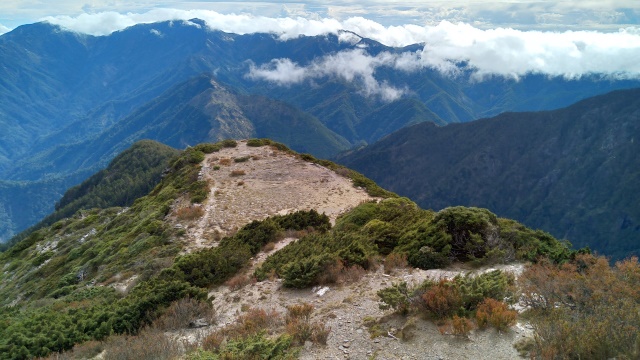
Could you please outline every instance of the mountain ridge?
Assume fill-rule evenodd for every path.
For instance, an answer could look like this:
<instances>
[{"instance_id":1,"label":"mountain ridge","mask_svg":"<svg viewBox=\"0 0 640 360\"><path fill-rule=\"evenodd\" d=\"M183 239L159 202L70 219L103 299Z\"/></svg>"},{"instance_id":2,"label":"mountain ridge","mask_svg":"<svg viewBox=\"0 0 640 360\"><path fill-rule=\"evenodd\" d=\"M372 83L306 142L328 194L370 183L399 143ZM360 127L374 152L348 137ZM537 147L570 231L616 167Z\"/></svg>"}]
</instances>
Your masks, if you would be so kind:
<instances>
[{"instance_id":1,"label":"mountain ridge","mask_svg":"<svg viewBox=\"0 0 640 360\"><path fill-rule=\"evenodd\" d=\"M425 123L401 130L372 145L340 158L340 162L352 167L399 194L411 197L423 206L436 209L457 205L486 207L503 216L511 217L531 226L544 229L581 247L587 245L617 259L638 253L637 243L640 217L637 206L624 198L640 190L633 182L639 177L635 170L640 166L632 154L638 150L635 139L640 133L637 120L640 109L637 99L640 89L618 91L585 100L563 109L536 113L508 113L466 124L453 124L441 127Z\"/></svg>"},{"instance_id":2,"label":"mountain ridge","mask_svg":"<svg viewBox=\"0 0 640 360\"><path fill-rule=\"evenodd\" d=\"M554 108L608 89L638 85L638 80L603 80L596 76L570 80L531 74L518 80L491 77L481 82L469 80L465 74L453 79L430 68L410 73L379 66L372 74L373 81L403 90L404 96L390 103L376 96L367 96L367 82L356 75L352 80L330 75L286 86L248 76L252 67L269 66L274 59L288 59L299 66L314 65L343 52L361 52L363 56L412 53L421 49L416 45L400 48L389 47L372 40L352 35L352 42L337 34L301 37L284 41L271 34L232 34L208 29L203 21L195 19L189 22L179 21L137 25L106 36L95 36L73 33L54 25L43 23L22 26L0 37L0 125L5 131L0 137L0 180L5 180L6 208L15 207L21 191L34 194L54 182L53 192L59 196L70 186L80 183L135 141L152 135L135 132L119 135L123 144L113 144L109 150L100 142L110 138L110 132L138 116L167 92L205 74L211 75L249 108L253 103L270 104L269 112L279 129L268 128L271 121L262 121L260 131L266 135L252 134L245 119L236 127L229 120L221 131L239 137L267 136L287 143L292 148L325 158L350 147L374 142L389 133L416 122L434 121L440 124L473 120L479 117L511 110ZM50 208L47 201L31 201L37 208L28 211L28 218L23 221L6 209L0 219L3 234L13 234L38 221ZM210 138L175 135L168 144L176 148L228 137L223 134L211 134ZM283 124L277 117L276 108L309 125L311 130L304 131L299 127L281 134ZM156 128L158 136L170 137L170 126L177 127L175 133L186 134L180 120ZM209 121L197 114L206 110L202 108L185 115L205 133ZM172 102L162 115L171 116L187 109L183 103ZM81 159L77 152L92 141L98 141L88 146L92 153ZM293 135L318 134L323 140ZM150 133L154 123L164 119L147 119ZM205 107L210 103L203 101L198 104Z\"/></svg>"}]
</instances>

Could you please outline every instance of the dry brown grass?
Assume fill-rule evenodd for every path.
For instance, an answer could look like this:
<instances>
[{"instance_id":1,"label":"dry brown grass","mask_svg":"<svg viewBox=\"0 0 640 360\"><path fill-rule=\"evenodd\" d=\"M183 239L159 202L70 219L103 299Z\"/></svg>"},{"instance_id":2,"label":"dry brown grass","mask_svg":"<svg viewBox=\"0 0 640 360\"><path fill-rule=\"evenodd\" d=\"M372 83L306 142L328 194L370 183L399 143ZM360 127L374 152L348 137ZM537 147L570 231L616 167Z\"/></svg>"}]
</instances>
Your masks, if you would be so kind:
<instances>
[{"instance_id":1,"label":"dry brown grass","mask_svg":"<svg viewBox=\"0 0 640 360\"><path fill-rule=\"evenodd\" d=\"M64 360L89 359L94 358L101 353L104 349L104 343L99 341L87 341L87 342L80 344L75 345L72 350L62 353L54 353L50 355L46 358L39 358L45 360Z\"/></svg>"},{"instance_id":2,"label":"dry brown grass","mask_svg":"<svg viewBox=\"0 0 640 360\"><path fill-rule=\"evenodd\" d=\"M407 257L405 254L401 254L391 253L385 258L384 263L384 272L388 274L392 273L395 269L406 269L408 266Z\"/></svg>"},{"instance_id":3,"label":"dry brown grass","mask_svg":"<svg viewBox=\"0 0 640 360\"><path fill-rule=\"evenodd\" d=\"M349 267L345 267L342 261L338 260L328 266L327 266L319 277L318 281L322 284L347 284L355 282L361 279L366 274L366 270L359 266L355 265Z\"/></svg>"},{"instance_id":4,"label":"dry brown grass","mask_svg":"<svg viewBox=\"0 0 640 360\"><path fill-rule=\"evenodd\" d=\"M232 177L242 176L246 174L247 173L243 170L232 170L230 174L231 178Z\"/></svg>"},{"instance_id":5,"label":"dry brown grass","mask_svg":"<svg viewBox=\"0 0 640 360\"><path fill-rule=\"evenodd\" d=\"M276 242L269 242L263 247L263 251L265 252L269 252L275 249L276 244L274 243Z\"/></svg>"},{"instance_id":6,"label":"dry brown grass","mask_svg":"<svg viewBox=\"0 0 640 360\"><path fill-rule=\"evenodd\" d=\"M177 219L183 221L192 221L200 218L204 215L205 211L202 206L194 205L190 205L192 206L187 206L179 208L175 212Z\"/></svg>"},{"instance_id":7,"label":"dry brown grass","mask_svg":"<svg viewBox=\"0 0 640 360\"><path fill-rule=\"evenodd\" d=\"M170 306L161 317L154 322L153 327L163 331L172 330L178 330L188 328L191 322L197 319L203 319L210 324L214 324L216 321L216 313L214 308L208 303L189 298L185 298L172 303Z\"/></svg>"},{"instance_id":8,"label":"dry brown grass","mask_svg":"<svg viewBox=\"0 0 640 360\"><path fill-rule=\"evenodd\" d=\"M112 336L105 344L105 352L103 360L167 360L176 358L182 355L182 346L178 341L171 339L162 332L146 329L137 336L124 336L126 335Z\"/></svg>"},{"instance_id":9,"label":"dry brown grass","mask_svg":"<svg viewBox=\"0 0 640 360\"><path fill-rule=\"evenodd\" d=\"M305 341L309 340L316 344L326 345L329 334L331 329L319 323L312 323L310 320L314 308L313 305L306 303L292 305L287 307L287 311L285 330L292 338L294 343L301 345L305 343Z\"/></svg>"},{"instance_id":10,"label":"dry brown grass","mask_svg":"<svg viewBox=\"0 0 640 360\"><path fill-rule=\"evenodd\" d=\"M228 158L223 158L219 160L219 164L221 165L225 165L226 166L231 165L232 161L232 159Z\"/></svg>"},{"instance_id":11,"label":"dry brown grass","mask_svg":"<svg viewBox=\"0 0 640 360\"><path fill-rule=\"evenodd\" d=\"M256 278L252 276L249 276L245 274L237 274L225 282L224 285L228 286L231 291L234 291L239 289L247 285L256 283Z\"/></svg>"}]
</instances>

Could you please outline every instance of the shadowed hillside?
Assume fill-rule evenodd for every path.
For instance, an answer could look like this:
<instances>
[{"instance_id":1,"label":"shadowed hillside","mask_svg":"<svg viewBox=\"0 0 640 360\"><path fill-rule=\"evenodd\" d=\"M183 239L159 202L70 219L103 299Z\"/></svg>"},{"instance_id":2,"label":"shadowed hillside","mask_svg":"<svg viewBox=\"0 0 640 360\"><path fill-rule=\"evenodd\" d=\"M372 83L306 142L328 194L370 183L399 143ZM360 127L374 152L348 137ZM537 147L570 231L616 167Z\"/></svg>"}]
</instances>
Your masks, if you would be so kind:
<instances>
[{"instance_id":1,"label":"shadowed hillside","mask_svg":"<svg viewBox=\"0 0 640 360\"><path fill-rule=\"evenodd\" d=\"M370 146L342 156L340 162L362 172L390 190L413 199L426 208L440 209L455 205L486 207L500 215L516 219L532 227L543 229L560 238L568 239L577 247L589 246L602 253L618 258L640 253L640 208L636 200L640 190L640 104L640 89L614 92L585 100L562 110L533 113L508 113L492 118L465 124L456 124L440 127L430 123L421 124L401 130Z\"/></svg>"}]
</instances>

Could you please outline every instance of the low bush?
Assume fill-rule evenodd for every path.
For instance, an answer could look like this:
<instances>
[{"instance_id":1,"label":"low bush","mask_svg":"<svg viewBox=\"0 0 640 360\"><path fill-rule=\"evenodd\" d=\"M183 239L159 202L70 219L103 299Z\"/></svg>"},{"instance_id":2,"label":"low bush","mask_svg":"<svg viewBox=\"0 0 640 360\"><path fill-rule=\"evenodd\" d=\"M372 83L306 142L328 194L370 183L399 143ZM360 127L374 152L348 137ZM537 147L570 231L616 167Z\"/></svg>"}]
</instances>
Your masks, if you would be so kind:
<instances>
[{"instance_id":1,"label":"low bush","mask_svg":"<svg viewBox=\"0 0 640 360\"><path fill-rule=\"evenodd\" d=\"M258 139L255 138L247 140L247 146L254 147L261 147L269 144L270 142L270 140L266 139Z\"/></svg>"},{"instance_id":2,"label":"low bush","mask_svg":"<svg viewBox=\"0 0 640 360\"><path fill-rule=\"evenodd\" d=\"M246 275L247 274L237 274L231 278L224 283L225 286L228 286L231 291L234 291L239 289L247 285L255 283L256 281L255 277Z\"/></svg>"},{"instance_id":3,"label":"low bush","mask_svg":"<svg viewBox=\"0 0 640 360\"><path fill-rule=\"evenodd\" d=\"M298 349L292 345L292 341L290 337L286 335L282 335L274 338L261 333L243 339L227 341L214 351L200 351L189 354L186 358L188 360L218 360L222 359L229 360L246 360L273 359L292 360L297 358Z\"/></svg>"},{"instance_id":4,"label":"low bush","mask_svg":"<svg viewBox=\"0 0 640 360\"><path fill-rule=\"evenodd\" d=\"M215 144L209 143L203 143L196 145L194 148L195 150L200 151L206 154L211 154L211 153L219 151L222 147L223 146L219 143Z\"/></svg>"},{"instance_id":5,"label":"low bush","mask_svg":"<svg viewBox=\"0 0 640 360\"><path fill-rule=\"evenodd\" d=\"M500 301L506 298L512 298L514 289L513 284L514 279L512 275L497 270L479 275L456 276L452 279L442 279L438 281L427 280L417 287L410 289L405 281L377 291L380 299L380 308L384 310L391 309L398 313L405 315L411 312L425 312L434 319L443 320L454 316L465 317L473 316L479 304L489 298Z\"/></svg>"},{"instance_id":6,"label":"low bush","mask_svg":"<svg viewBox=\"0 0 640 360\"><path fill-rule=\"evenodd\" d=\"M287 307L287 313L285 325L286 332L292 339L294 344L303 345L307 340L311 340L313 343L325 345L329 335L330 329L319 323L311 323L311 315L314 309L312 305L304 302L303 304L291 305Z\"/></svg>"},{"instance_id":7,"label":"low bush","mask_svg":"<svg viewBox=\"0 0 640 360\"><path fill-rule=\"evenodd\" d=\"M405 315L409 312L413 296L413 291L410 290L406 282L401 282L380 290L376 293L380 299L379 307L383 310L392 309L396 312Z\"/></svg>"},{"instance_id":8,"label":"low bush","mask_svg":"<svg viewBox=\"0 0 640 360\"><path fill-rule=\"evenodd\" d=\"M476 320L479 327L483 328L488 326L492 326L498 330L503 331L514 325L517 317L517 312L514 310L509 310L506 303L490 298L486 298L483 302L478 305L476 313Z\"/></svg>"},{"instance_id":9,"label":"low bush","mask_svg":"<svg viewBox=\"0 0 640 360\"><path fill-rule=\"evenodd\" d=\"M576 252L570 250L569 245L561 242L541 231L533 231L514 221L496 218L496 215L485 209L469 207L450 207L442 210L435 215L431 221L422 223L405 232L400 238L395 252L407 254L410 265L424 269L441 268L455 261L468 262L478 265L487 263L506 262L516 260L536 261L538 257L547 256L559 263L574 257Z\"/></svg>"},{"instance_id":10,"label":"low bush","mask_svg":"<svg viewBox=\"0 0 640 360\"><path fill-rule=\"evenodd\" d=\"M237 141L232 139L225 139L220 143L222 147L230 148L234 148L237 147Z\"/></svg>"},{"instance_id":11,"label":"low bush","mask_svg":"<svg viewBox=\"0 0 640 360\"><path fill-rule=\"evenodd\" d=\"M452 333L455 335L468 336L471 330L475 329L475 325L472 320L464 317L460 317L455 314L451 320Z\"/></svg>"},{"instance_id":12,"label":"low bush","mask_svg":"<svg viewBox=\"0 0 640 360\"><path fill-rule=\"evenodd\" d=\"M421 295L422 303L426 311L437 318L442 318L449 317L459 312L463 304L462 298L459 290L452 281L442 280L430 287Z\"/></svg>"},{"instance_id":13,"label":"low bush","mask_svg":"<svg viewBox=\"0 0 640 360\"><path fill-rule=\"evenodd\" d=\"M519 283L522 287L522 298L531 309L528 313L528 318L535 331L535 340L531 353L532 358L599 359L636 359L640 358L640 296L640 265L635 257L619 262L611 266L606 258L585 254L579 254L571 261L562 265L555 264L551 261L541 261L527 268L519 278Z\"/></svg>"},{"instance_id":14,"label":"low bush","mask_svg":"<svg viewBox=\"0 0 640 360\"><path fill-rule=\"evenodd\" d=\"M245 162L249 160L252 157L248 156L242 156L244 157L240 157L234 158L234 162L239 163Z\"/></svg>"}]
</instances>

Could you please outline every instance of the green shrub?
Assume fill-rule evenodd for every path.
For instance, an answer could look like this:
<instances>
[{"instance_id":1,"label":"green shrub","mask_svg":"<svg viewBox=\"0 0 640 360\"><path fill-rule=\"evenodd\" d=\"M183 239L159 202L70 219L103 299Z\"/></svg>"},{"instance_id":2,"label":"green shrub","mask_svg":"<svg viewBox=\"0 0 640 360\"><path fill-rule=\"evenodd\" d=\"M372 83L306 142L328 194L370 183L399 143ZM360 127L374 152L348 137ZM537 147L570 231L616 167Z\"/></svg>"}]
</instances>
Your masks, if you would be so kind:
<instances>
[{"instance_id":1,"label":"green shrub","mask_svg":"<svg viewBox=\"0 0 640 360\"><path fill-rule=\"evenodd\" d=\"M461 292L466 310L473 310L483 301L487 298L491 298L496 300L501 301L512 296L514 291L515 281L513 275L499 270L493 270L493 271L474 276L469 275L465 276L456 276L453 280Z\"/></svg>"},{"instance_id":2,"label":"green shrub","mask_svg":"<svg viewBox=\"0 0 640 360\"><path fill-rule=\"evenodd\" d=\"M467 316L473 313L479 304L487 298L491 298L500 301L513 296L514 290L514 277L499 270L495 270L487 273L476 275L457 276L452 279L443 279L439 281L427 280L414 289L409 289L405 282L394 284L390 287L377 291L381 300L380 309L387 309L392 308L399 313L406 314L411 310L416 311L426 310L429 314L439 319L450 317L454 315Z\"/></svg>"},{"instance_id":3,"label":"green shrub","mask_svg":"<svg viewBox=\"0 0 640 360\"><path fill-rule=\"evenodd\" d=\"M258 139L255 138L247 140L247 146L254 147L261 147L267 145L268 145L272 142L270 140L266 139Z\"/></svg>"},{"instance_id":4,"label":"green shrub","mask_svg":"<svg viewBox=\"0 0 640 360\"><path fill-rule=\"evenodd\" d=\"M407 314L410 308L412 296L412 291L410 291L406 282L403 282L394 284L390 287L385 288L378 291L377 294L381 302L379 305L380 309L384 310L391 309L403 315Z\"/></svg>"},{"instance_id":5,"label":"green shrub","mask_svg":"<svg viewBox=\"0 0 640 360\"><path fill-rule=\"evenodd\" d=\"M237 147L237 143L235 140L231 139L225 139L220 143L222 146L223 147L229 148L233 148Z\"/></svg>"},{"instance_id":6,"label":"green shrub","mask_svg":"<svg viewBox=\"0 0 640 360\"><path fill-rule=\"evenodd\" d=\"M245 162L249 160L252 157L248 156L242 156L244 157L240 157L234 158L234 162L239 163Z\"/></svg>"},{"instance_id":7,"label":"green shrub","mask_svg":"<svg viewBox=\"0 0 640 360\"><path fill-rule=\"evenodd\" d=\"M408 254L408 261L412 266L427 269L444 267L454 261L469 262L477 265L489 262L506 262L518 259L525 260L534 260L541 256L547 256L558 262L565 261L573 256L567 244L563 244L547 234L540 231L533 231L516 222L509 220L499 219L492 213L485 209L461 207L451 207L442 210L435 215L431 221L421 223L407 231L400 237L396 252Z\"/></svg>"},{"instance_id":8,"label":"green shrub","mask_svg":"<svg viewBox=\"0 0 640 360\"><path fill-rule=\"evenodd\" d=\"M194 149L197 151L204 152L202 153L208 154L219 151L222 147L221 144L203 143L195 146Z\"/></svg>"},{"instance_id":9,"label":"green shrub","mask_svg":"<svg viewBox=\"0 0 640 360\"><path fill-rule=\"evenodd\" d=\"M277 215L270 218L277 223L282 229L301 230L305 230L309 228L319 231L324 232L330 229L331 225L329 217L324 214L320 214L315 210L312 209L308 211L299 211L285 215Z\"/></svg>"},{"instance_id":10,"label":"green shrub","mask_svg":"<svg viewBox=\"0 0 640 360\"><path fill-rule=\"evenodd\" d=\"M277 142L271 142L269 145L273 148L277 150L284 151L282 152L292 153L292 150L291 150L284 144Z\"/></svg>"},{"instance_id":11,"label":"green shrub","mask_svg":"<svg viewBox=\"0 0 640 360\"><path fill-rule=\"evenodd\" d=\"M288 263L282 267L281 274L283 281L283 286L294 288L304 288L316 284L318 276L324 269L328 265L333 261L327 253L322 255L314 256L297 260Z\"/></svg>"}]
</instances>

